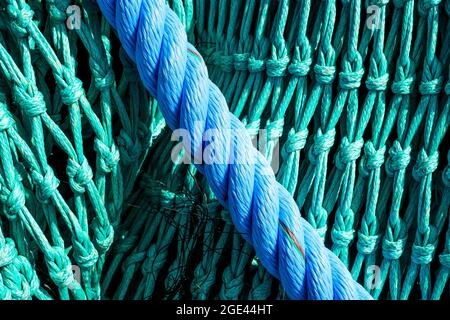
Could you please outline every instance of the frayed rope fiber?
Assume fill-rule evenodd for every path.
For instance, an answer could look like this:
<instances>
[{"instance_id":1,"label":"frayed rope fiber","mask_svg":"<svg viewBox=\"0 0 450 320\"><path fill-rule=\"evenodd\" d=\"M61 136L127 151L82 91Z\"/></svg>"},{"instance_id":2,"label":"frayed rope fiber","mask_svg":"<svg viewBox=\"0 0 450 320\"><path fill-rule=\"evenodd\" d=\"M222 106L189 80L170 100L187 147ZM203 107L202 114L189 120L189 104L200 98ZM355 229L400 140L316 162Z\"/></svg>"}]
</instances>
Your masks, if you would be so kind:
<instances>
[{"instance_id":1,"label":"frayed rope fiber","mask_svg":"<svg viewBox=\"0 0 450 320\"><path fill-rule=\"evenodd\" d=\"M187 129L194 141L201 141L205 130L214 129L224 133L214 144L224 159L234 158L233 164L205 164L199 168L204 174L220 203L227 208L237 229L254 247L257 255L269 272L280 280L291 299L370 299L371 297L364 288L355 281L345 266L336 255L326 248L316 230L300 216L299 210L291 194L277 182L268 161L253 147L250 136L245 130L245 126L229 111L224 97L220 91L210 80L203 60L198 58L197 51L188 43L185 29L174 12L161 0L150 1L144 0L99 0L98 4L106 18L116 30L127 53L136 64L145 86L158 101L166 122L172 130L179 128ZM193 152L202 148L201 144L194 144L190 147ZM240 133L230 137L229 128ZM202 123L203 127L199 131L197 123Z\"/></svg>"}]
</instances>

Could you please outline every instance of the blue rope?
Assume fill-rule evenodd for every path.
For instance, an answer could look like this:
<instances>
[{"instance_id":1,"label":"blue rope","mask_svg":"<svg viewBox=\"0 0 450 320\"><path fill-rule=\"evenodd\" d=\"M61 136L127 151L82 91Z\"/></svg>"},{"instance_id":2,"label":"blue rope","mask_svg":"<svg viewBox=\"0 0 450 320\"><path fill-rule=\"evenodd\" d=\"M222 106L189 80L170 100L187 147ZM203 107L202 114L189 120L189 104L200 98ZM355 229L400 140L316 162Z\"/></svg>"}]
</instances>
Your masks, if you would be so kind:
<instances>
[{"instance_id":1,"label":"blue rope","mask_svg":"<svg viewBox=\"0 0 450 320\"><path fill-rule=\"evenodd\" d=\"M271 274L280 279L288 295L294 299L371 299L370 295L352 277L341 261L330 251L324 247L321 239L311 225L303 219L290 193L276 181L269 164L261 154L251 147L251 140L242 123L230 113L222 93L208 78L206 67L196 50L188 42L184 28L175 13L161 0L150 1L142 0L98 0L99 5L106 18L116 30L127 53L136 64L145 86L158 101L163 115L171 129L183 128L188 130L192 138L191 153L196 154L203 147L201 143L204 131L211 129L217 130L222 134L215 136L215 150L220 150L218 158L228 160L234 158L233 164L212 163L199 166L199 170L204 173L219 202L229 209L231 217L237 229L254 247L257 255L262 263ZM304 248L304 257L296 244ZM231 137L228 129L232 129L235 136Z\"/></svg>"}]
</instances>

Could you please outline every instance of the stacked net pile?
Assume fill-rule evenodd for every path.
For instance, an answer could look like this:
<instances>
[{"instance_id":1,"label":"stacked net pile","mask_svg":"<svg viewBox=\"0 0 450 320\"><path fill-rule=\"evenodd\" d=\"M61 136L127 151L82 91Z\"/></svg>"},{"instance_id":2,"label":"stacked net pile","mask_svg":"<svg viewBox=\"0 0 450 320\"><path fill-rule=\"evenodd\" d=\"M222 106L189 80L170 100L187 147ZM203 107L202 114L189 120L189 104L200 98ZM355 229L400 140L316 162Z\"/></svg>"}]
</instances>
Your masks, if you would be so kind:
<instances>
[{"instance_id":1,"label":"stacked net pile","mask_svg":"<svg viewBox=\"0 0 450 320\"><path fill-rule=\"evenodd\" d=\"M184 23L190 41L199 49L207 64L210 77L221 89L232 112L244 121L258 148L270 160L279 182L293 195L302 213L332 250L376 299L436 299L449 297L450 233L448 218L450 202L450 156L447 129L449 122L450 1L272 0L172 0L167 2ZM132 62L126 57L116 37L98 11L94 1L0 0L0 203L0 299L250 299L287 298L279 284L259 262L250 245L243 240L205 182L173 135L166 128L156 102L148 95Z\"/></svg>"},{"instance_id":2,"label":"stacked net pile","mask_svg":"<svg viewBox=\"0 0 450 320\"><path fill-rule=\"evenodd\" d=\"M131 90L131 84L140 78L116 45L112 44L109 27L101 17L95 2L83 1L73 7L69 1L8 1L1 1L0 32L0 57L1 74L0 119L1 151L0 197L2 205L0 220L0 299L7 299L71 299L99 299L101 295L101 279L105 266L105 260L115 238L115 231L126 208L125 199L129 199L143 159L153 140L165 126L154 102L139 86ZM127 80L121 80L122 73Z\"/></svg>"}]
</instances>

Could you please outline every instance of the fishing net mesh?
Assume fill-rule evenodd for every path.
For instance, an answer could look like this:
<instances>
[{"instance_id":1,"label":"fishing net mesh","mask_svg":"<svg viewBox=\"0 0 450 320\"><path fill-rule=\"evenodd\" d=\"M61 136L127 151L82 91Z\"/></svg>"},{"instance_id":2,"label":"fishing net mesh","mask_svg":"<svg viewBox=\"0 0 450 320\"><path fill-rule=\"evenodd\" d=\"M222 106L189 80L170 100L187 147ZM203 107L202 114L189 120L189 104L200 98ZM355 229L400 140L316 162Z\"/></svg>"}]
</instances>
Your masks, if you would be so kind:
<instances>
[{"instance_id":1,"label":"fishing net mesh","mask_svg":"<svg viewBox=\"0 0 450 320\"><path fill-rule=\"evenodd\" d=\"M101 15L94 0L0 0L0 299L288 299L282 287L259 262L251 246L236 231L227 211L221 206L179 142L166 127L156 101L146 91L133 62L125 54L116 35ZM450 156L447 130L449 118L450 1L270 0L169 0L169 4L184 24L188 37L204 57L210 78L223 91L231 111L244 122L256 145L271 162L278 180L294 197L304 217L316 228L324 241L374 297L382 299L449 298L450 236L448 217L450 202Z\"/></svg>"}]
</instances>

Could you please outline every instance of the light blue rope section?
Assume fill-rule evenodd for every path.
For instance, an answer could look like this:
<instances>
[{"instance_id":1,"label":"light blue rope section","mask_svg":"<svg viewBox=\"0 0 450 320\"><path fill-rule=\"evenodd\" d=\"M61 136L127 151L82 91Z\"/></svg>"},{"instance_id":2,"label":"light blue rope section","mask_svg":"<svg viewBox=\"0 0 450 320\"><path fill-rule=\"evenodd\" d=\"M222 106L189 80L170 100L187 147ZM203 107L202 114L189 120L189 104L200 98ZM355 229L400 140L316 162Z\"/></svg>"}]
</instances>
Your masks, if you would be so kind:
<instances>
[{"instance_id":1,"label":"light blue rope section","mask_svg":"<svg viewBox=\"0 0 450 320\"><path fill-rule=\"evenodd\" d=\"M253 246L261 262L270 273L281 280L283 287L292 299L371 299L370 295L355 281L339 258L326 248L315 230L303 219L290 193L277 182L267 160L251 146L251 140L242 123L229 111L222 93L208 78L206 67L196 50L189 44L182 24L174 12L161 0L152 1L144 0L131 1L125 0L98 0L100 7L107 19L117 31L120 39L127 53L136 64L145 86L158 101L163 115L171 129L184 128L188 130L192 138L190 149L194 155L202 151L202 140L205 130L214 129L221 133L214 142L218 163L197 166L205 175L219 202L229 209L232 220L238 230ZM305 255L297 248L296 243L303 249ZM228 164L232 156L234 164ZM230 128L235 136L230 135Z\"/></svg>"}]
</instances>

